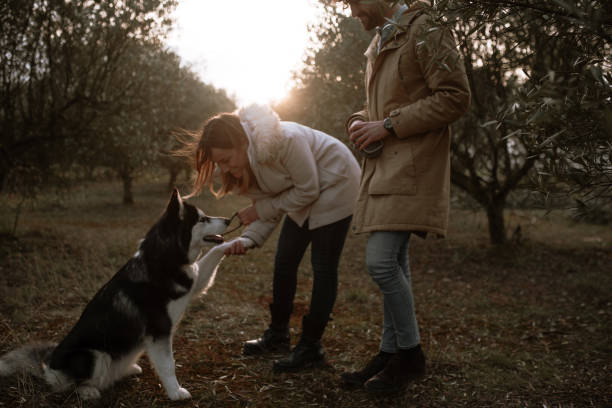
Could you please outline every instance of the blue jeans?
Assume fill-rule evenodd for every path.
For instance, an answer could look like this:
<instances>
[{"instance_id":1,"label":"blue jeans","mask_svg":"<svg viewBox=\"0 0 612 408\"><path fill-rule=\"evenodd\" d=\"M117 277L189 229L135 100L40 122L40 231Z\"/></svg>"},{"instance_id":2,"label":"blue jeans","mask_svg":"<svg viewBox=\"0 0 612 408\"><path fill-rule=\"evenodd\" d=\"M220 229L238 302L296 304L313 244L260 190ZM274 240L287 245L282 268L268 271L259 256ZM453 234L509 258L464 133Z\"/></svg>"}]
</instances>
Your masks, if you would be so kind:
<instances>
[{"instance_id":1,"label":"blue jeans","mask_svg":"<svg viewBox=\"0 0 612 408\"><path fill-rule=\"evenodd\" d=\"M366 249L366 260L368 271L372 279L379 287L383 295L384 321L380 350L385 352L394 353L400 348L405 349L414 347L420 343L420 336L416 316L410 276L409 257L408 251L410 235L410 231L375 231L369 236Z\"/></svg>"}]
</instances>

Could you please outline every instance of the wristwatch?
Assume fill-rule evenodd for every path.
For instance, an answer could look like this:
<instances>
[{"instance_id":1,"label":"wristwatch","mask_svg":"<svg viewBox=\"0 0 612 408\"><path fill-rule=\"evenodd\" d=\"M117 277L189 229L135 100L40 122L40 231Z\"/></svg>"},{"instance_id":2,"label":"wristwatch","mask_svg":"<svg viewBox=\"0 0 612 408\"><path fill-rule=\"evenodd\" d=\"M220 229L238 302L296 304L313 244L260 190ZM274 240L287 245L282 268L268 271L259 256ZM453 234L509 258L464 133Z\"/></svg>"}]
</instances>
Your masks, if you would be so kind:
<instances>
[{"instance_id":1,"label":"wristwatch","mask_svg":"<svg viewBox=\"0 0 612 408\"><path fill-rule=\"evenodd\" d=\"M393 125L390 117L386 117L383 122L383 127L387 130L388 130L390 134L394 136L396 135L394 129L393 130Z\"/></svg>"}]
</instances>

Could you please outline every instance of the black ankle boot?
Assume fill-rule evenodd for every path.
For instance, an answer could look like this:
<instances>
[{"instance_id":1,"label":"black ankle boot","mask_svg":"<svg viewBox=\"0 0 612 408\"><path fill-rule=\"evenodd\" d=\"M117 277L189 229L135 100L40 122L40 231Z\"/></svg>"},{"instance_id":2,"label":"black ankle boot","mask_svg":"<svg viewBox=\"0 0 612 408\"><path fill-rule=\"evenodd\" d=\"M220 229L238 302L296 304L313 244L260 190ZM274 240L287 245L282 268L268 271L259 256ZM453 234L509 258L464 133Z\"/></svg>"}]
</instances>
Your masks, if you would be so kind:
<instances>
[{"instance_id":1,"label":"black ankle boot","mask_svg":"<svg viewBox=\"0 0 612 408\"><path fill-rule=\"evenodd\" d=\"M403 391L411 381L421 377L425 374L425 356L420 346L420 345L410 349L401 349L390 359L385 368L365 383L365 388L368 392L378 394L392 394Z\"/></svg>"},{"instance_id":2,"label":"black ankle boot","mask_svg":"<svg viewBox=\"0 0 612 408\"><path fill-rule=\"evenodd\" d=\"M324 354L321 347L320 340L326 326L327 322L314 319L308 315L303 317L302 322L302 336L299 342L291 352L288 357L275 361L273 367L274 372L295 372L303 369L317 367L325 365Z\"/></svg>"},{"instance_id":3,"label":"black ankle boot","mask_svg":"<svg viewBox=\"0 0 612 408\"><path fill-rule=\"evenodd\" d=\"M245 341L243 348L243 355L248 356L279 352L286 352L290 350L290 338L288 329L280 330L270 327L264 333L262 337L253 340Z\"/></svg>"},{"instance_id":4,"label":"black ankle boot","mask_svg":"<svg viewBox=\"0 0 612 408\"><path fill-rule=\"evenodd\" d=\"M316 342L300 341L286 358L274 361L273 370L276 372L296 372L303 369L319 367L325 364L324 355L320 343Z\"/></svg>"},{"instance_id":5,"label":"black ankle boot","mask_svg":"<svg viewBox=\"0 0 612 408\"><path fill-rule=\"evenodd\" d=\"M342 385L348 388L355 388L362 387L364 383L384 369L394 353L388 353L381 350L378 354L371 358L364 368L359 371L342 373L341 375Z\"/></svg>"},{"instance_id":6,"label":"black ankle boot","mask_svg":"<svg viewBox=\"0 0 612 408\"><path fill-rule=\"evenodd\" d=\"M260 355L277 352L286 352L290 350L290 337L288 327L289 320L292 310L292 305L278 305L272 302L269 306L271 317L271 323L268 329L264 332L263 336L253 340L246 341L243 346L243 355L247 356Z\"/></svg>"}]
</instances>

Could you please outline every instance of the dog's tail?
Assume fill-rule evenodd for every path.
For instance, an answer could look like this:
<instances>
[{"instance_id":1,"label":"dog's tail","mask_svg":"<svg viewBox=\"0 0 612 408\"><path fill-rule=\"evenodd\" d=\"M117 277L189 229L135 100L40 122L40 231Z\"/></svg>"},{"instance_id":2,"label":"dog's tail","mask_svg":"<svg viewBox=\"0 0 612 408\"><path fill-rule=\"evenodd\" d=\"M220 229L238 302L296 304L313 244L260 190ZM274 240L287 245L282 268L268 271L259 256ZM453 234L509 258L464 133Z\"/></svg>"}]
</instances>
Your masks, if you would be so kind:
<instances>
[{"instance_id":1,"label":"dog's tail","mask_svg":"<svg viewBox=\"0 0 612 408\"><path fill-rule=\"evenodd\" d=\"M19 373L27 373L41 378L45 378L46 366L52 352L56 348L56 343L38 343L24 346L0 356L0 376L7 376Z\"/></svg>"}]
</instances>

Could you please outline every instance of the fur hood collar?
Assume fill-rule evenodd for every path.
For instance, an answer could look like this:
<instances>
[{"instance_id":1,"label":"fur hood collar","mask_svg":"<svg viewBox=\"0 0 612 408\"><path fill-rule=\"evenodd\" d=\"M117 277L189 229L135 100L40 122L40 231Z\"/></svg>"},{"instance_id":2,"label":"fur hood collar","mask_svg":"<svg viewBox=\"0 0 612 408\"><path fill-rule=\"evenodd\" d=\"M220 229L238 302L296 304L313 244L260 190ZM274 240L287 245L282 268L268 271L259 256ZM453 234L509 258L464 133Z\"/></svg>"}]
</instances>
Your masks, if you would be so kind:
<instances>
[{"instance_id":1,"label":"fur hood collar","mask_svg":"<svg viewBox=\"0 0 612 408\"><path fill-rule=\"evenodd\" d=\"M270 107L266 105L253 104L239 109L237 113L249 141L248 154L250 159L260 163L268 163L273 161L277 158L283 143L283 136L280 124L280 117Z\"/></svg>"}]
</instances>

